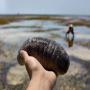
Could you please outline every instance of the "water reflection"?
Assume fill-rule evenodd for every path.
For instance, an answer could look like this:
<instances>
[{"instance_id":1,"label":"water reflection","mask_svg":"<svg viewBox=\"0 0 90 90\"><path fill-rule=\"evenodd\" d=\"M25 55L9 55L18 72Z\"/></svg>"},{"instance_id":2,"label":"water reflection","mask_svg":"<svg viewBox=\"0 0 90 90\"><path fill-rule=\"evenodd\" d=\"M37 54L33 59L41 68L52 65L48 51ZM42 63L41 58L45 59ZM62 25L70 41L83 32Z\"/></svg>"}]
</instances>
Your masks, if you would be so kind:
<instances>
[{"instance_id":1,"label":"water reflection","mask_svg":"<svg viewBox=\"0 0 90 90\"><path fill-rule=\"evenodd\" d=\"M72 47L74 43L74 35L71 39L68 35L66 38L67 44L68 42L68 47Z\"/></svg>"}]
</instances>

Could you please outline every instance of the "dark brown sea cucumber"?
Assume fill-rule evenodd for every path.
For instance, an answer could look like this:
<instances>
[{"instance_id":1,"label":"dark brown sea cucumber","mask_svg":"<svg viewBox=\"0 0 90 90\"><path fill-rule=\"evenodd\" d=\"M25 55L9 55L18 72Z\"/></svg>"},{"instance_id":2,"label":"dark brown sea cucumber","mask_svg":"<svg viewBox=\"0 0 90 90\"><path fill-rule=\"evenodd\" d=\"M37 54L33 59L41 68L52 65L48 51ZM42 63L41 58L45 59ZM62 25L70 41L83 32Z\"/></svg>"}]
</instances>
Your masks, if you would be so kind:
<instances>
[{"instance_id":1,"label":"dark brown sea cucumber","mask_svg":"<svg viewBox=\"0 0 90 90\"><path fill-rule=\"evenodd\" d=\"M17 59L19 63L19 64L23 65L24 63L20 55L20 50L25 50L30 56L34 56L43 66L46 70L50 70L55 72L57 74L55 75L61 74L65 74L67 71L69 67L70 63L68 54L66 52L62 46L54 41L46 38L38 37L34 37L34 38L26 40L23 45L20 49L18 54Z\"/></svg>"}]
</instances>

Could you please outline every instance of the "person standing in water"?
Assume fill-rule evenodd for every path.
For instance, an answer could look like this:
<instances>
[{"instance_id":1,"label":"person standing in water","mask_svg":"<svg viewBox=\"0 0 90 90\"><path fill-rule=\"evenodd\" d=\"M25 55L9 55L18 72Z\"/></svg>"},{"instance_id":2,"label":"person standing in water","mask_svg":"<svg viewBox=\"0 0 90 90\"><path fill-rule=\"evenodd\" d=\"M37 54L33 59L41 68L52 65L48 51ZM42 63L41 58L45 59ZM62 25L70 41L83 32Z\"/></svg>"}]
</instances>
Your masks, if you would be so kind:
<instances>
[{"instance_id":1,"label":"person standing in water","mask_svg":"<svg viewBox=\"0 0 90 90\"><path fill-rule=\"evenodd\" d=\"M68 46L71 47L73 46L74 36L74 28L72 24L70 24L68 28L68 31L66 33L66 39L68 43Z\"/></svg>"},{"instance_id":2,"label":"person standing in water","mask_svg":"<svg viewBox=\"0 0 90 90\"><path fill-rule=\"evenodd\" d=\"M74 36L74 29L72 24L70 24L67 32L66 31L66 35L70 33Z\"/></svg>"}]
</instances>

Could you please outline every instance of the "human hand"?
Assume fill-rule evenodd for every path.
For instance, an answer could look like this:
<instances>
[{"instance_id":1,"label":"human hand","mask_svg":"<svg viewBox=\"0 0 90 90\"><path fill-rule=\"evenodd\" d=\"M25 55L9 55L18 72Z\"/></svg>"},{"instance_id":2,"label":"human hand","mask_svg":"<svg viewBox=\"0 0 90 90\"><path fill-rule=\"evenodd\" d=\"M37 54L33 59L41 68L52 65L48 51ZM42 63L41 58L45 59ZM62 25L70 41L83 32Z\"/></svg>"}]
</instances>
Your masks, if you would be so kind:
<instances>
[{"instance_id":1,"label":"human hand","mask_svg":"<svg viewBox=\"0 0 90 90\"><path fill-rule=\"evenodd\" d=\"M52 89L55 84L56 80L56 76L54 72L45 70L43 67L36 58L33 57L28 55L26 51L22 50L21 49L20 53L25 63L26 69L29 75L29 76L31 79L29 84L27 90L52 90Z\"/></svg>"}]
</instances>

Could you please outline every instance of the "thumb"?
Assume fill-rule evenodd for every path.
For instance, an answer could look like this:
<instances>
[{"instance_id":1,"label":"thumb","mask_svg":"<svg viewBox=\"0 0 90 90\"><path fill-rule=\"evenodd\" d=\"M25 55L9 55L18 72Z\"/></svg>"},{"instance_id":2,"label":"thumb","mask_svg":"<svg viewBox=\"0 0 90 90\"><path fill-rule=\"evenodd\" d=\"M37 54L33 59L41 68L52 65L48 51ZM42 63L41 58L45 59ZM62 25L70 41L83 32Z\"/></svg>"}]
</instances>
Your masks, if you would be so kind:
<instances>
[{"instance_id":1,"label":"thumb","mask_svg":"<svg viewBox=\"0 0 90 90\"><path fill-rule=\"evenodd\" d=\"M20 51L20 56L21 56L25 64L28 60L28 58L29 56L27 52L23 50Z\"/></svg>"},{"instance_id":2,"label":"thumb","mask_svg":"<svg viewBox=\"0 0 90 90\"><path fill-rule=\"evenodd\" d=\"M41 64L39 63L37 59L31 56L29 56L27 52L23 50L22 51L21 49L20 54L22 57L25 63L26 68L29 75L30 77L31 75L32 74L37 71L38 71L42 68L43 68Z\"/></svg>"},{"instance_id":3,"label":"thumb","mask_svg":"<svg viewBox=\"0 0 90 90\"><path fill-rule=\"evenodd\" d=\"M27 64L31 70L32 69L36 66L37 62L37 61L34 57L30 56L29 56L27 52L23 50L22 51L21 49L20 54L22 57L23 60L26 66Z\"/></svg>"}]
</instances>

